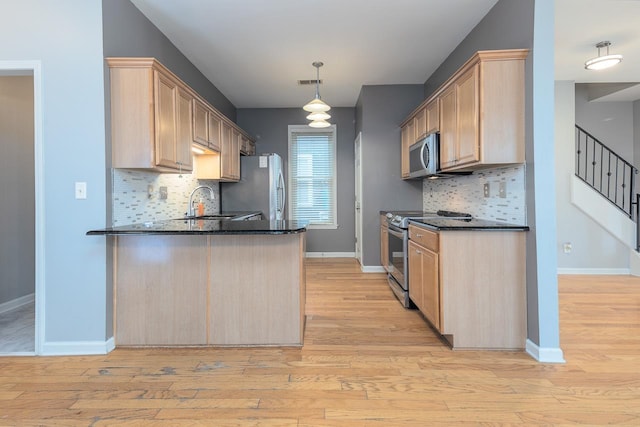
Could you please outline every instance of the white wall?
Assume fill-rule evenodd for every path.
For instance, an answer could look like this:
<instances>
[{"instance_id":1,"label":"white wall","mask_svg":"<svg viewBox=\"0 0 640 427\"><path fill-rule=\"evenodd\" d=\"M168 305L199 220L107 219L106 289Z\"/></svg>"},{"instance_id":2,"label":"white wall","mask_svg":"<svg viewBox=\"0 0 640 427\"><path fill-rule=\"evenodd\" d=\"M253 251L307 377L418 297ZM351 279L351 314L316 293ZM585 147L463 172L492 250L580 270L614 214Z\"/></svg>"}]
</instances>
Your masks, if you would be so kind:
<instances>
[{"instance_id":1,"label":"white wall","mask_svg":"<svg viewBox=\"0 0 640 427\"><path fill-rule=\"evenodd\" d=\"M575 140L576 108L584 102L576 102L576 97L587 95L576 93L574 81L556 81L555 86L556 124L555 129L557 228L558 267L560 272L584 273L611 272L629 267L629 256L628 249L593 220L571 203L571 179L575 172ZM563 253L563 245L566 241L572 244L572 252ZM598 123L608 123L601 120L597 120ZM596 128L601 132L600 126ZM585 106L583 110L589 109ZM593 114L588 115L593 118Z\"/></svg>"},{"instance_id":2,"label":"white wall","mask_svg":"<svg viewBox=\"0 0 640 427\"><path fill-rule=\"evenodd\" d=\"M0 15L0 61L41 61L42 105L43 185L38 196L43 203L35 208L44 213L44 258L37 260L37 266L43 274L45 293L45 308L44 352L81 352L104 351L106 338L105 311L105 237L85 237L86 230L105 227L105 164L104 91L101 0L3 0ZM74 200L74 184L77 180L86 182L88 199Z\"/></svg>"}]
</instances>

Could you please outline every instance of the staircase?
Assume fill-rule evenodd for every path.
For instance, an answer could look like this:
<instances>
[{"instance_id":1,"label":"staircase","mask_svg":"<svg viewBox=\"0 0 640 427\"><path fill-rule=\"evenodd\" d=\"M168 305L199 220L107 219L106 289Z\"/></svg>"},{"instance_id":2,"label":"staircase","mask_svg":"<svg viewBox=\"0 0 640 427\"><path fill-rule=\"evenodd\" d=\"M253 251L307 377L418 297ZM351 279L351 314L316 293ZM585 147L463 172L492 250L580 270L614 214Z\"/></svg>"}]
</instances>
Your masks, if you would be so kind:
<instances>
[{"instance_id":1,"label":"staircase","mask_svg":"<svg viewBox=\"0 0 640 427\"><path fill-rule=\"evenodd\" d=\"M576 124L575 129L575 141L576 147L575 176L572 183L572 203L578 207L620 241L632 250L630 257L630 272L635 275L640 275L640 233L638 205L640 195L635 193L635 178L638 171L635 167L582 128ZM603 197L610 203L603 203Z\"/></svg>"}]
</instances>

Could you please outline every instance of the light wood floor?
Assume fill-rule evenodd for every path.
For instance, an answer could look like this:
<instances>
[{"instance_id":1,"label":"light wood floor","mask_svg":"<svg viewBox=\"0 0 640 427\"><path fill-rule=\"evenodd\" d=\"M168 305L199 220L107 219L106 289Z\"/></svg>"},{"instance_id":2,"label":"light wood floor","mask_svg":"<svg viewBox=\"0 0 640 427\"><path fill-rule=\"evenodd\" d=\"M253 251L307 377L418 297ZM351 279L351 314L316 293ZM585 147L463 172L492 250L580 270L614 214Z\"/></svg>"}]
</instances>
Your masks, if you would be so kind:
<instances>
[{"instance_id":1,"label":"light wood floor","mask_svg":"<svg viewBox=\"0 0 640 427\"><path fill-rule=\"evenodd\" d=\"M88 426L151 425L182 426L316 426L559 425L640 425L640 279L624 276L563 276L560 280L561 343L567 364L540 364L521 352L454 352L445 347L415 312L405 310L394 300L382 274L361 274L354 260L308 260L307 330L304 348L231 349L117 349L107 356L59 357L0 357L0 425Z\"/></svg>"}]
</instances>

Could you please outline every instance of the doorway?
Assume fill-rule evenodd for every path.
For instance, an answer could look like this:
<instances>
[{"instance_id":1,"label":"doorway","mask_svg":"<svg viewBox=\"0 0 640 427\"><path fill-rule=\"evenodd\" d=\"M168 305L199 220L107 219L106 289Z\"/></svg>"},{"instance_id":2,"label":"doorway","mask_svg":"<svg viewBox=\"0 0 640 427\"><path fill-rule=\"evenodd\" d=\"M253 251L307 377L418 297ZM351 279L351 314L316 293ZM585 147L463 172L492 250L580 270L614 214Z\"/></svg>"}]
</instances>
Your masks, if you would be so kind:
<instances>
[{"instance_id":1,"label":"doorway","mask_svg":"<svg viewBox=\"0 0 640 427\"><path fill-rule=\"evenodd\" d=\"M362 268L362 213L361 208L362 186L361 149L362 137L362 133L359 132L354 142L355 160L355 237L355 256Z\"/></svg>"},{"instance_id":2,"label":"doorway","mask_svg":"<svg viewBox=\"0 0 640 427\"><path fill-rule=\"evenodd\" d=\"M41 205L41 169L40 94L40 62L0 62L0 180L5 184L0 187L0 291L0 355L28 355L39 354L41 341L39 321L43 318L39 313L42 308L40 291L42 283L37 260L41 260L40 217L41 210L35 207Z\"/></svg>"}]
</instances>

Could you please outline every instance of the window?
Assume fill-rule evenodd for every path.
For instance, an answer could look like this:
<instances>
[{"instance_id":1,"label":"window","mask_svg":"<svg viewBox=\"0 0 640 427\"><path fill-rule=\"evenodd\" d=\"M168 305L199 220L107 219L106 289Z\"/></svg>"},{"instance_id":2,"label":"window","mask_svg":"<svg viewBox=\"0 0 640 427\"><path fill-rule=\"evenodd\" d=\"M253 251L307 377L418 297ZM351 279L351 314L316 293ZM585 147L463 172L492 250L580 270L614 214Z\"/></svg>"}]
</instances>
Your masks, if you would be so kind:
<instances>
[{"instance_id":1,"label":"window","mask_svg":"<svg viewBox=\"0 0 640 427\"><path fill-rule=\"evenodd\" d=\"M289 199L288 208L290 220L302 220L309 221L309 228L337 228L336 197L336 126L320 129L314 129L304 125L289 125L289 168L288 172L289 182Z\"/></svg>"}]
</instances>

